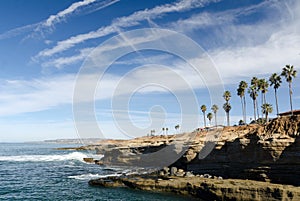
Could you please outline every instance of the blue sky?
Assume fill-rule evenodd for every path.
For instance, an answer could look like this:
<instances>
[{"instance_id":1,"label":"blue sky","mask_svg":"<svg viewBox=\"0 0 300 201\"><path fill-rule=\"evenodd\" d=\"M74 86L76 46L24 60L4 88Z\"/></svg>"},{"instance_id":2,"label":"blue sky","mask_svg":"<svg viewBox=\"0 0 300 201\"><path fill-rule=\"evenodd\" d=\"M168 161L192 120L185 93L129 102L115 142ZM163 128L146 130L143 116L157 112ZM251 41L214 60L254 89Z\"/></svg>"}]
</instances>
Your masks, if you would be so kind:
<instances>
[{"instance_id":1,"label":"blue sky","mask_svg":"<svg viewBox=\"0 0 300 201\"><path fill-rule=\"evenodd\" d=\"M0 4L0 134L0 141L25 141L64 138L89 137L124 138L146 135L153 128L160 134L162 127L169 127L169 133L173 133L175 124L182 124L182 131L190 131L197 127L203 126L203 118L199 108L204 103L209 109L217 100L212 100L214 87L212 81L218 76L222 82L215 87L231 91L232 97L231 124L235 124L242 118L240 100L236 95L236 89L240 80L249 82L252 76L268 79L272 72L279 73L285 64L292 64L299 72L300 60L300 2L295 0L278 1L246 0L176 0L147 1L133 0L67 0L63 1L3 0ZM113 48L121 50L126 45L132 48L131 52L115 60L104 73L102 78L94 76L99 74L99 69L81 73L84 85L89 89L92 80L98 80L93 100L85 100L85 92L75 103L82 104L88 103L95 105L94 113L89 115L94 116L100 133L94 132L93 119L74 118L74 90L80 70L89 66L92 61L103 63L109 58L99 57L94 50L113 47L101 45L114 38L119 40ZM144 44L153 40L153 44L162 44L167 38L176 47L183 47L182 52L191 54L187 61L170 51L162 51L146 49L134 51ZM190 39L199 45L202 52L193 52L172 35L155 35L154 39L143 29L168 30ZM288 88L285 81L279 91L279 102L280 112L289 110ZM293 100L294 108L300 108L300 79L296 78L293 83ZM252 103L247 93L247 106L248 122L253 113ZM275 107L273 88L269 88L267 99ZM219 104L218 120L220 124L224 123L224 111ZM193 71L191 64L199 65L203 71L198 74ZM141 37L133 35L138 29ZM218 72L209 77L207 72ZM198 122L196 125L183 122ZM210 66L205 65L208 59Z\"/></svg>"}]
</instances>

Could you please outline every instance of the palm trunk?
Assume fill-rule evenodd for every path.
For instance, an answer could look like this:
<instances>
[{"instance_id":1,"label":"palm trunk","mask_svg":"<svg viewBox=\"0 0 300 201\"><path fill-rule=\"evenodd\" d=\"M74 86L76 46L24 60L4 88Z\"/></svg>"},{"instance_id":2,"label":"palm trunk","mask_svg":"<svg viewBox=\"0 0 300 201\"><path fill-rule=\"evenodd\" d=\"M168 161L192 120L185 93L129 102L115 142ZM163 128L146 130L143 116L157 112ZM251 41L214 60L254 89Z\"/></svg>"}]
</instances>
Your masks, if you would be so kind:
<instances>
[{"instance_id":1,"label":"palm trunk","mask_svg":"<svg viewBox=\"0 0 300 201\"><path fill-rule=\"evenodd\" d=\"M203 112L204 118L204 129L206 126L206 117L205 112Z\"/></svg>"},{"instance_id":2,"label":"palm trunk","mask_svg":"<svg viewBox=\"0 0 300 201\"><path fill-rule=\"evenodd\" d=\"M277 91L277 90L275 87L275 97L276 105L277 117L279 113L278 104Z\"/></svg>"},{"instance_id":3,"label":"palm trunk","mask_svg":"<svg viewBox=\"0 0 300 201\"><path fill-rule=\"evenodd\" d=\"M217 116L216 112L214 113L215 117L215 125L217 128Z\"/></svg>"},{"instance_id":4,"label":"palm trunk","mask_svg":"<svg viewBox=\"0 0 300 201\"><path fill-rule=\"evenodd\" d=\"M264 104L266 104L267 103L266 98L266 93L263 94L264 96L263 95L264 99Z\"/></svg>"},{"instance_id":5,"label":"palm trunk","mask_svg":"<svg viewBox=\"0 0 300 201\"><path fill-rule=\"evenodd\" d=\"M254 113L254 119L256 122L256 104L254 103L256 103L254 99L253 101Z\"/></svg>"},{"instance_id":6,"label":"palm trunk","mask_svg":"<svg viewBox=\"0 0 300 201\"><path fill-rule=\"evenodd\" d=\"M243 117L243 122L244 120L245 115L244 112L244 107L243 103L244 105L242 98L242 96L240 96L241 100L242 111Z\"/></svg>"},{"instance_id":7,"label":"palm trunk","mask_svg":"<svg viewBox=\"0 0 300 201\"><path fill-rule=\"evenodd\" d=\"M246 123L247 119L246 105L246 99L244 94L243 98L244 104L244 116L245 114L244 119L245 117L244 123Z\"/></svg>"},{"instance_id":8,"label":"palm trunk","mask_svg":"<svg viewBox=\"0 0 300 201\"><path fill-rule=\"evenodd\" d=\"M268 112L266 112L266 124L268 121Z\"/></svg>"},{"instance_id":9,"label":"palm trunk","mask_svg":"<svg viewBox=\"0 0 300 201\"><path fill-rule=\"evenodd\" d=\"M229 112L225 113L227 114L227 126L230 126L229 120L230 122L229 116Z\"/></svg>"},{"instance_id":10,"label":"palm trunk","mask_svg":"<svg viewBox=\"0 0 300 201\"><path fill-rule=\"evenodd\" d=\"M258 103L257 99L255 99L256 103L255 102L256 106L257 114L257 119L261 118L260 117L259 112Z\"/></svg>"},{"instance_id":11,"label":"palm trunk","mask_svg":"<svg viewBox=\"0 0 300 201\"><path fill-rule=\"evenodd\" d=\"M289 82L289 90L290 100L291 114L293 117L293 113L292 100L292 93L291 82Z\"/></svg>"}]
</instances>

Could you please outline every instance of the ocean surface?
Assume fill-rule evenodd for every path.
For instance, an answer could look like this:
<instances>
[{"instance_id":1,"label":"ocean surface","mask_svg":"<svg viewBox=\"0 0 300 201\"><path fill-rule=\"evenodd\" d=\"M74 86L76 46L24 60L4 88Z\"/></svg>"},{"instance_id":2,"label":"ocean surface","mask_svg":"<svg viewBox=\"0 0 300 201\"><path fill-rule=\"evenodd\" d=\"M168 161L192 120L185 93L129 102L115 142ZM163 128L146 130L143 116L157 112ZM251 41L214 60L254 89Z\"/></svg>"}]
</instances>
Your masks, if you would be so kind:
<instances>
[{"instance_id":1,"label":"ocean surface","mask_svg":"<svg viewBox=\"0 0 300 201\"><path fill-rule=\"evenodd\" d=\"M0 200L91 200L100 200L109 201L118 200L131 201L148 200L153 201L164 200L168 201L191 200L191 198L170 194L158 193L154 193L124 188L112 188L92 187L88 185L88 181L93 178L104 177L108 175L117 175L130 170L119 168L103 168L97 165L84 163L82 158L87 157L93 157L96 159L102 157L91 152L85 151L63 151L54 149L60 147L72 147L72 145L51 144L39 143L0 143Z\"/></svg>"}]
</instances>

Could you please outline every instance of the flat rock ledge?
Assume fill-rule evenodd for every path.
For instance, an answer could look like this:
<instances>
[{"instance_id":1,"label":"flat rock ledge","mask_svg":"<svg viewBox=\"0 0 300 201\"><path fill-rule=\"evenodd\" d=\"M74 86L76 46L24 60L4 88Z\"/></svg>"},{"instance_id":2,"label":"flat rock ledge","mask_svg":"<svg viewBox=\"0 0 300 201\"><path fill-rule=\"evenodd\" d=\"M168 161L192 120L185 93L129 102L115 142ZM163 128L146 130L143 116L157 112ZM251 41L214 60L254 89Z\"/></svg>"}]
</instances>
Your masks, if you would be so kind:
<instances>
[{"instance_id":1,"label":"flat rock ledge","mask_svg":"<svg viewBox=\"0 0 300 201\"><path fill-rule=\"evenodd\" d=\"M188 177L168 176L146 175L129 175L131 176L114 177L110 177L91 180L89 181L89 185L93 186L110 187L128 187L134 189L144 190L158 192L169 192L184 195L188 195L207 200L263 200L273 201L282 200L292 200L296 201L300 200L300 187L297 187L289 185L274 184L270 183L250 180L230 179L205 178L198 176Z\"/></svg>"}]
</instances>

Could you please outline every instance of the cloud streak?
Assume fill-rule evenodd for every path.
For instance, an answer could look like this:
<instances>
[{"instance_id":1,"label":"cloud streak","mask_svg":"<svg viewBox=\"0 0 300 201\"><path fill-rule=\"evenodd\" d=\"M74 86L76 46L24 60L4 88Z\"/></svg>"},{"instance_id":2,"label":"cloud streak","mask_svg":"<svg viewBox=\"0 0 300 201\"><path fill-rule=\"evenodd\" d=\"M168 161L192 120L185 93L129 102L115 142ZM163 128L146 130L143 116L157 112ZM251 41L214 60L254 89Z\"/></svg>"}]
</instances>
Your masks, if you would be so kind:
<instances>
[{"instance_id":1,"label":"cloud streak","mask_svg":"<svg viewBox=\"0 0 300 201\"><path fill-rule=\"evenodd\" d=\"M84 0L82 1L76 2L72 4L67 8L61 11L54 15L50 15L47 19L33 24L31 24L13 29L1 34L0 35L0 40L1 40L14 37L23 34L31 32L34 32L25 38L36 36L36 34L39 34L44 35L46 31L47 32L52 31L55 27L55 25L64 21L69 17L73 15L78 15L78 13L81 13L81 9L84 13L89 13L94 12L107 7L120 1L121 0L107 0L103 1L93 0Z\"/></svg>"},{"instance_id":2,"label":"cloud streak","mask_svg":"<svg viewBox=\"0 0 300 201\"><path fill-rule=\"evenodd\" d=\"M138 11L130 15L125 17L117 18L111 25L99 28L98 30L89 32L90 33L81 34L71 37L63 41L59 41L53 48L43 50L43 51L39 52L36 58L49 57L60 52L66 51L71 48L80 43L82 43L87 40L99 38L113 33L117 33L120 29L137 25L142 21L145 20L158 18L166 14L174 12L183 12L195 8L203 7L208 4L214 2L218 2L218 0L182 0L172 4L167 4L155 7L151 9L141 10L143 11Z\"/></svg>"},{"instance_id":3,"label":"cloud streak","mask_svg":"<svg viewBox=\"0 0 300 201\"><path fill-rule=\"evenodd\" d=\"M76 10L81 7L95 2L97 0L84 0L82 1L81 1L74 3L66 9L62 11L61 11L55 15L51 15L43 24L44 26L48 26L48 27L52 26L57 23L61 22L67 16L71 14Z\"/></svg>"}]
</instances>

